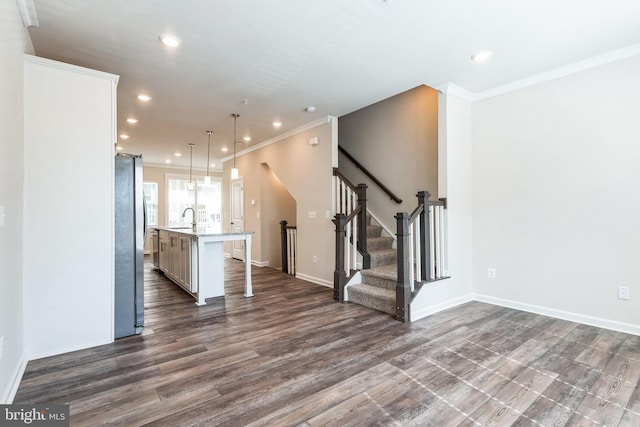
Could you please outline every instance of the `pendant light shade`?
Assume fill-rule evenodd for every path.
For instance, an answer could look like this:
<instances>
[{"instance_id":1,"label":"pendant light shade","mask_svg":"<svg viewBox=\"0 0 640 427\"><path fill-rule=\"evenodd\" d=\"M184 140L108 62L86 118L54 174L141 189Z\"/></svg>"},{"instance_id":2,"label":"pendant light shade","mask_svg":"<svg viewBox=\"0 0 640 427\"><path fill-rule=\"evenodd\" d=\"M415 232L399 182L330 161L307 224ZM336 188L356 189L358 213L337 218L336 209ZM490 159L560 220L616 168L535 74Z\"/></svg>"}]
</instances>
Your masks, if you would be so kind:
<instances>
[{"instance_id":1,"label":"pendant light shade","mask_svg":"<svg viewBox=\"0 0 640 427\"><path fill-rule=\"evenodd\" d=\"M234 180L239 178L239 172L237 168L236 167L236 149L237 141L236 137L237 131L237 119L240 115L235 113L231 115L234 119L234 132L233 145L234 149L233 162L233 166L231 170L231 179Z\"/></svg>"},{"instance_id":2,"label":"pendant light shade","mask_svg":"<svg viewBox=\"0 0 640 427\"><path fill-rule=\"evenodd\" d=\"M209 130L205 132L208 136L208 142L207 161L206 172L205 181L204 181L207 185L211 183L211 178L209 175L210 156L210 152L211 136L213 132L214 131Z\"/></svg>"},{"instance_id":3,"label":"pendant light shade","mask_svg":"<svg viewBox=\"0 0 640 427\"><path fill-rule=\"evenodd\" d=\"M193 152L193 148L195 144L191 143L189 144L188 144L190 148L190 162L189 177L189 181L187 185L187 189L189 190L193 190L195 188L195 184L192 177L192 166Z\"/></svg>"}]
</instances>

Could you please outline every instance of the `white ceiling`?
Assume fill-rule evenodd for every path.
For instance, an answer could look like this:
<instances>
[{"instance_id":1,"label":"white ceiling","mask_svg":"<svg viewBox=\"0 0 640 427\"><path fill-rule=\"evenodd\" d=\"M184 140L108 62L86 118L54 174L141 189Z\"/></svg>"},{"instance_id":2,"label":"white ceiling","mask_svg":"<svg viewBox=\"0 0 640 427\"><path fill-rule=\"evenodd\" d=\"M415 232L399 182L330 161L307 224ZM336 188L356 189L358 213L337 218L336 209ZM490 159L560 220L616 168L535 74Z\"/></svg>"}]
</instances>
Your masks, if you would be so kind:
<instances>
[{"instance_id":1,"label":"white ceiling","mask_svg":"<svg viewBox=\"0 0 640 427\"><path fill-rule=\"evenodd\" d=\"M324 116L341 116L421 84L438 87L449 82L476 94L640 42L640 0L629 0L209 0L34 0L40 26L28 29L37 55L120 75L118 94L118 132L130 135L130 140L120 141L126 152L143 153L146 163L189 165L188 143L194 143L194 167L205 168L208 142L205 130L213 130L211 154L217 165L233 151L233 113L238 113L238 140L248 133L256 144ZM157 41L161 33L173 33L182 40L182 45L171 50ZM488 63L474 64L469 57L481 48L495 51ZM154 97L147 105L138 101L134 95L144 92ZM125 122L130 115L141 120L134 126ZM271 125L276 118L284 123L279 130ZM314 114L303 111L309 104L316 107ZM219 151L224 145L231 149L226 153ZM182 158L174 157L173 152L182 152ZM239 152L249 144L238 144Z\"/></svg>"}]
</instances>

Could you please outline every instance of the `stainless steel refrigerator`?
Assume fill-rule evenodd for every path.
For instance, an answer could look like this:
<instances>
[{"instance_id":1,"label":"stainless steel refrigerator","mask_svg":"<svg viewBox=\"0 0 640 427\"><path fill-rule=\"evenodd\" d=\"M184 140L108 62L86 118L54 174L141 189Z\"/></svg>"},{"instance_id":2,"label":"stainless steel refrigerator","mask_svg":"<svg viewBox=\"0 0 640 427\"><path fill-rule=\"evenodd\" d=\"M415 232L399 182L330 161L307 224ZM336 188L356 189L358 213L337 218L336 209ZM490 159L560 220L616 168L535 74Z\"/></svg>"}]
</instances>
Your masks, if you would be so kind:
<instances>
[{"instance_id":1,"label":"stainless steel refrigerator","mask_svg":"<svg viewBox=\"0 0 640 427\"><path fill-rule=\"evenodd\" d=\"M144 244L146 236L146 212L143 191L143 179L142 156L118 153L115 158L114 212L115 222L115 339L141 333L144 325Z\"/></svg>"}]
</instances>

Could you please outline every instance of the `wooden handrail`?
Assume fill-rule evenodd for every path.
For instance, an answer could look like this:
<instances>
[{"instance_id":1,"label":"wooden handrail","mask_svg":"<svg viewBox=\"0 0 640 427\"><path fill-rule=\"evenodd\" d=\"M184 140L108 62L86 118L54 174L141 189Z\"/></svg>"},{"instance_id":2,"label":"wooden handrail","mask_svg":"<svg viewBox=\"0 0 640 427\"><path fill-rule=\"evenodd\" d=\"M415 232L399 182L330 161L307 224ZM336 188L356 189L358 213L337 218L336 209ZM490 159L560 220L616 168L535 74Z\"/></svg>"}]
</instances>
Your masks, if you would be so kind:
<instances>
[{"instance_id":1,"label":"wooden handrail","mask_svg":"<svg viewBox=\"0 0 640 427\"><path fill-rule=\"evenodd\" d=\"M346 185L354 191L357 191L357 186L349 181L339 170L339 169L334 167L333 170L333 176L339 177Z\"/></svg>"},{"instance_id":2,"label":"wooden handrail","mask_svg":"<svg viewBox=\"0 0 640 427\"><path fill-rule=\"evenodd\" d=\"M393 193L383 184L370 172L359 162L340 145L338 147L339 151L343 153L349 160L369 178L387 194L392 200L398 204L402 204L402 200Z\"/></svg>"}]
</instances>

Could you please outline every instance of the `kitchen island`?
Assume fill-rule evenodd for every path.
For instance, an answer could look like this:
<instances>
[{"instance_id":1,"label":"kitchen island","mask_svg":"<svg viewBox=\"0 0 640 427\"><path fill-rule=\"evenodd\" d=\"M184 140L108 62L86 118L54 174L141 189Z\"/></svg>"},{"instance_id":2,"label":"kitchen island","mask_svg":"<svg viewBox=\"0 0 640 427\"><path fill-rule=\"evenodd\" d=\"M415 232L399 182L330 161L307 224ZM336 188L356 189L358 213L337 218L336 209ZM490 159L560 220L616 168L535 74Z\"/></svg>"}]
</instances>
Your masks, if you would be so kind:
<instances>
[{"instance_id":1,"label":"kitchen island","mask_svg":"<svg viewBox=\"0 0 640 427\"><path fill-rule=\"evenodd\" d=\"M154 264L169 278L196 298L196 305L205 305L207 298L225 296L224 283L224 241L244 240L245 268L245 297L252 297L251 268L251 237L254 232L242 232L228 233L222 232L220 227L198 227L195 231L190 227L163 227L153 226L152 231L154 251L158 251L158 257L154 252Z\"/></svg>"}]
</instances>

